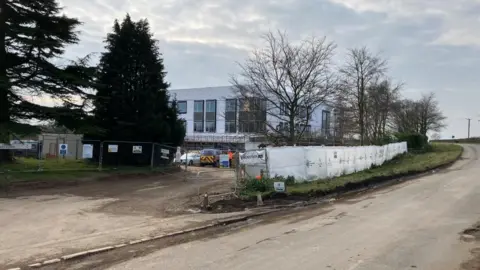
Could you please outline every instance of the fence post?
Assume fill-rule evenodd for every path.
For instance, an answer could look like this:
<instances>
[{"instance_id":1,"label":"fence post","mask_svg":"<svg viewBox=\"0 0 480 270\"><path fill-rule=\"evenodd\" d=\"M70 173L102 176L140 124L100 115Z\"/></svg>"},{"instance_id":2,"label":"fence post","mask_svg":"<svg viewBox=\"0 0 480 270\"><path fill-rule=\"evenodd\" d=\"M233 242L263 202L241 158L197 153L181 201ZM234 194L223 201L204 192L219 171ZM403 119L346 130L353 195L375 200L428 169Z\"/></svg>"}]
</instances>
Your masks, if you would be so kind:
<instances>
[{"instance_id":1,"label":"fence post","mask_svg":"<svg viewBox=\"0 0 480 270\"><path fill-rule=\"evenodd\" d=\"M77 138L76 143L75 156L75 160L78 160L79 148L79 141Z\"/></svg>"},{"instance_id":2,"label":"fence post","mask_svg":"<svg viewBox=\"0 0 480 270\"><path fill-rule=\"evenodd\" d=\"M268 159L267 149L265 146L264 150L265 158L265 170L266 172L265 171L266 178L270 178L270 175Z\"/></svg>"},{"instance_id":3,"label":"fence post","mask_svg":"<svg viewBox=\"0 0 480 270\"><path fill-rule=\"evenodd\" d=\"M235 171L236 179L234 187L235 193L236 193L238 192L239 188L239 183L241 176L241 171L242 169L240 163L240 153L237 147L237 150L235 154ZM236 195L238 194L234 194Z\"/></svg>"},{"instance_id":4,"label":"fence post","mask_svg":"<svg viewBox=\"0 0 480 270\"><path fill-rule=\"evenodd\" d=\"M101 171L102 171L103 154L104 143L103 141L100 142L99 157L99 166L98 170Z\"/></svg>"},{"instance_id":5,"label":"fence post","mask_svg":"<svg viewBox=\"0 0 480 270\"><path fill-rule=\"evenodd\" d=\"M185 163L184 178L184 182L187 182L188 172L188 150L189 149L185 148Z\"/></svg>"},{"instance_id":6,"label":"fence post","mask_svg":"<svg viewBox=\"0 0 480 270\"><path fill-rule=\"evenodd\" d=\"M150 163L151 170L153 170L154 164L154 157L155 143L152 143L151 158L151 165Z\"/></svg>"}]
</instances>

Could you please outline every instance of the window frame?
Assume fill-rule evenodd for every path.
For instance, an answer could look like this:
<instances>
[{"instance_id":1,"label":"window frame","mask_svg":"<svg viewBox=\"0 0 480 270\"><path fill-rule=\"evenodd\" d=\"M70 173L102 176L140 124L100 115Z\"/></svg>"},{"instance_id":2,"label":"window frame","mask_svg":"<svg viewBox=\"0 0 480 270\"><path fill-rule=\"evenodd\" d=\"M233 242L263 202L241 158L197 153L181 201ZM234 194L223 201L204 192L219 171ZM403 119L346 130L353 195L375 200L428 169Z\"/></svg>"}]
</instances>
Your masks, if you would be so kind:
<instances>
[{"instance_id":1,"label":"window frame","mask_svg":"<svg viewBox=\"0 0 480 270\"><path fill-rule=\"evenodd\" d=\"M216 133L216 121L211 121L211 120L209 121L205 121L205 123L204 132L209 133ZM214 129L210 130L209 131L208 124L212 124L213 122L213 128Z\"/></svg>"},{"instance_id":2,"label":"window frame","mask_svg":"<svg viewBox=\"0 0 480 270\"><path fill-rule=\"evenodd\" d=\"M216 113L217 111L217 100L212 99L210 100L206 100L205 103L204 107L205 107L204 109L206 113ZM207 105L211 104L209 105L213 104L214 105L214 109L213 111L209 111L209 106Z\"/></svg>"},{"instance_id":3,"label":"window frame","mask_svg":"<svg viewBox=\"0 0 480 270\"><path fill-rule=\"evenodd\" d=\"M177 101L177 110L179 114L187 114L188 108L188 102L186 101ZM180 104L184 104L185 105L185 109L184 113L183 110L182 112L179 106Z\"/></svg>"},{"instance_id":4,"label":"window frame","mask_svg":"<svg viewBox=\"0 0 480 270\"><path fill-rule=\"evenodd\" d=\"M194 113L204 113L205 111L205 101L203 100L195 100L194 103ZM202 104L202 109L201 111L197 111L197 104Z\"/></svg>"},{"instance_id":5,"label":"window frame","mask_svg":"<svg viewBox=\"0 0 480 270\"><path fill-rule=\"evenodd\" d=\"M201 121L194 121L193 131L196 133L204 133L205 129L204 121L203 120ZM201 125L201 130L197 130L197 124L200 123Z\"/></svg>"}]
</instances>

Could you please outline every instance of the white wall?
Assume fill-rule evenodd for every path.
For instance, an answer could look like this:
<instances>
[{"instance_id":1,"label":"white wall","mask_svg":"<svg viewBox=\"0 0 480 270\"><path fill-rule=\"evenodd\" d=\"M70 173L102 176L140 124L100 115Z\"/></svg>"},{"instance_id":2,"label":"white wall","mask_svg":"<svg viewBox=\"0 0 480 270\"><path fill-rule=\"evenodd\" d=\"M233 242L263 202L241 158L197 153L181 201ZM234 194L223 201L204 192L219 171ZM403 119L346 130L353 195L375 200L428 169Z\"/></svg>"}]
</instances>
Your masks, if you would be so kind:
<instances>
[{"instance_id":1,"label":"white wall","mask_svg":"<svg viewBox=\"0 0 480 270\"><path fill-rule=\"evenodd\" d=\"M361 171L369 168L373 165L381 165L386 161L393 159L397 155L407 152L407 142L401 142L380 146L339 147L321 147L317 146L309 147L269 147L265 150L248 151L243 155L241 155L240 162L248 166L252 165L257 166L264 164L268 171L270 177L281 176L286 177L291 176L295 177L296 182L311 181L336 177ZM266 154L264 159L251 157L262 156L258 153L265 153L266 150Z\"/></svg>"},{"instance_id":2,"label":"white wall","mask_svg":"<svg viewBox=\"0 0 480 270\"><path fill-rule=\"evenodd\" d=\"M194 134L193 127L194 103L195 100L217 100L217 134L225 134L225 122L224 118L225 108L225 100L237 97L230 86L223 86L219 87L207 87L201 88L179 89L175 89L169 90L171 98L175 98L179 101L187 101L187 113L179 115L181 118L187 121L187 135ZM312 113L312 118L310 121L310 125L313 130L322 128L322 110L326 110L330 111L330 108L326 106L321 106ZM274 126L278 125L279 119L267 114L267 120Z\"/></svg>"}]
</instances>

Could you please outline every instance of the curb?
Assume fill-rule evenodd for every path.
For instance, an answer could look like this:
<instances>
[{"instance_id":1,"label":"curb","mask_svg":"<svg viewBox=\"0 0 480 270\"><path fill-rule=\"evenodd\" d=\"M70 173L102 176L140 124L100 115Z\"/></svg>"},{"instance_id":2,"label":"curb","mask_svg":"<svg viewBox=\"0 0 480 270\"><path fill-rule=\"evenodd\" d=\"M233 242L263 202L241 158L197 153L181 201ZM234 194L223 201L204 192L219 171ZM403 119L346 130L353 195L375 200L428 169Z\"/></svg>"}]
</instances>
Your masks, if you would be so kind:
<instances>
[{"instance_id":1,"label":"curb","mask_svg":"<svg viewBox=\"0 0 480 270\"><path fill-rule=\"evenodd\" d=\"M282 210L283 209L271 209L259 213L255 213L248 215L237 217L220 220L215 220L210 224L192 228L186 230L182 230L170 233L162 234L153 237L143 238L138 240L134 240L127 243L125 243L97 248L74 253L61 256L61 257L48 260L42 262L38 262L31 264L24 268L11 268L6 270L14 270L31 269L54 265L55 264L83 258L89 256L107 252L128 246L135 245L143 243L157 240L165 238L173 237L190 233L204 230L215 227L228 225L248 220L248 219L264 215Z\"/></svg>"}]
</instances>

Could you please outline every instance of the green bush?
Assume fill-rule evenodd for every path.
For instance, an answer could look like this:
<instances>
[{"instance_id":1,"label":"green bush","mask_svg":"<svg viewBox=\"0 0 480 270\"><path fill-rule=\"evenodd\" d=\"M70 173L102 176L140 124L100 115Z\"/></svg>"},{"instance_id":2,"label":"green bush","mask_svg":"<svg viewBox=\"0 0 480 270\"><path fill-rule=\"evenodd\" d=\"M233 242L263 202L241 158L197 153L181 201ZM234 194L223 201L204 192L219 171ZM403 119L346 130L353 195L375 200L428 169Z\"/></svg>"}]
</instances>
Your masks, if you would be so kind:
<instances>
[{"instance_id":1,"label":"green bush","mask_svg":"<svg viewBox=\"0 0 480 270\"><path fill-rule=\"evenodd\" d=\"M295 180L294 176L289 176L285 178L286 177L276 175L276 176L272 178L256 179L252 178L245 181L244 190L248 192L261 192L272 191L273 189L273 183L276 182L284 182L286 186L292 186L295 184Z\"/></svg>"},{"instance_id":2,"label":"green bush","mask_svg":"<svg viewBox=\"0 0 480 270\"><path fill-rule=\"evenodd\" d=\"M252 192L265 192L269 190L273 189L273 183L270 182L269 179L258 179L252 178L254 179L250 179L246 180L245 185L245 191Z\"/></svg>"},{"instance_id":3,"label":"green bush","mask_svg":"<svg viewBox=\"0 0 480 270\"><path fill-rule=\"evenodd\" d=\"M398 141L403 141L407 142L407 145L408 149L413 150L428 150L429 143L428 142L428 137L424 135L416 133L400 133L396 134Z\"/></svg>"}]
</instances>

